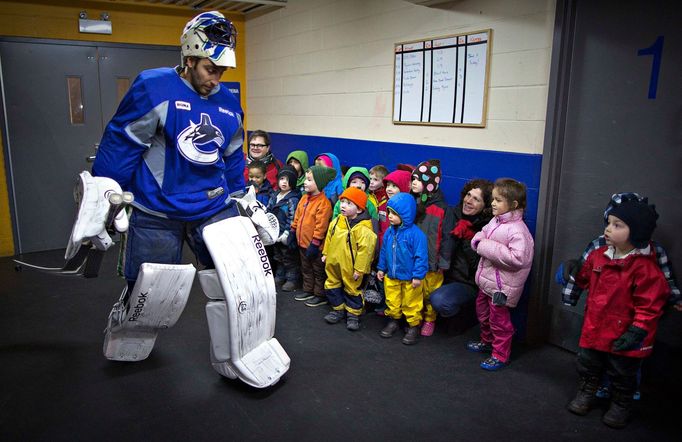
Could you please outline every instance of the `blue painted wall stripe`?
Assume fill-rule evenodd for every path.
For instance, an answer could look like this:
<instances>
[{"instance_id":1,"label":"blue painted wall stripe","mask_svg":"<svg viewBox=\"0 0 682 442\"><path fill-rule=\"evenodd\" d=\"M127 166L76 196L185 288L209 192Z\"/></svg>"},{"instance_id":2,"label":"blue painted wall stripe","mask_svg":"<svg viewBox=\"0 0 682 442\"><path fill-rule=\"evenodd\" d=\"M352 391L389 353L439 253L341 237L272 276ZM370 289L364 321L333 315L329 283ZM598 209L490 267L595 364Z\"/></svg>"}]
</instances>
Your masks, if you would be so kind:
<instances>
[{"instance_id":1,"label":"blue painted wall stripe","mask_svg":"<svg viewBox=\"0 0 682 442\"><path fill-rule=\"evenodd\" d=\"M464 184L472 178L484 178L492 180L501 177L510 177L525 183L528 189L526 219L529 228L534 234L536 225L542 155L436 146L351 139L278 133L270 133L272 140L272 151L278 159L284 161L289 153L294 150L303 150L308 153L311 163L316 155L326 152L331 152L338 156L344 166L360 166L369 168L381 163L393 171L398 163L416 164L427 159L439 159L444 173L442 189L449 204L454 205L459 202L459 194Z\"/></svg>"}]
</instances>

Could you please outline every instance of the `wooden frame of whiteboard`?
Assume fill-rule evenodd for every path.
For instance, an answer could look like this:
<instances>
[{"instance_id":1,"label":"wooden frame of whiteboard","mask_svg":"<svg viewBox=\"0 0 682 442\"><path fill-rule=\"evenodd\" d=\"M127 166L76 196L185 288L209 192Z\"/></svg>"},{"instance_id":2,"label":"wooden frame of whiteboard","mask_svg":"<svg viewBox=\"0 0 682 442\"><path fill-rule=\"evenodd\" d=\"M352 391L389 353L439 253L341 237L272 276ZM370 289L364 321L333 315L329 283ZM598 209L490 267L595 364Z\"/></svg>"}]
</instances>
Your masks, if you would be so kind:
<instances>
[{"instance_id":1,"label":"wooden frame of whiteboard","mask_svg":"<svg viewBox=\"0 0 682 442\"><path fill-rule=\"evenodd\" d=\"M393 48L393 75L392 79L393 87L391 114L392 123L398 125L420 125L443 126L468 127L485 128L487 123L488 92L490 77L490 57L493 32L492 28L456 34L452 34L427 38L394 43ZM396 69L395 48L398 45L410 44L463 36L476 34L487 33L486 62L486 66L484 83L482 116L482 120L480 124L466 123L448 123L432 122L410 121L397 121L392 118L395 113L395 73Z\"/></svg>"}]
</instances>

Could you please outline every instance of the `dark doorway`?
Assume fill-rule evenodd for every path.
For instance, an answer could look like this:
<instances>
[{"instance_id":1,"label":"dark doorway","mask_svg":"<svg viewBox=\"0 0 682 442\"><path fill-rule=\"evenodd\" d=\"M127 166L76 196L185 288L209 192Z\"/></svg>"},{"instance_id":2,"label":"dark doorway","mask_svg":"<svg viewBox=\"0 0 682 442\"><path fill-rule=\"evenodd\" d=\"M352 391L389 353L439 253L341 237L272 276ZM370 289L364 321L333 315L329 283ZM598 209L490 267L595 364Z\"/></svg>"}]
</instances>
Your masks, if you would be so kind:
<instances>
[{"instance_id":1,"label":"dark doorway","mask_svg":"<svg viewBox=\"0 0 682 442\"><path fill-rule=\"evenodd\" d=\"M576 350L583 319L584 297L576 308L562 305L559 287L549 281L561 261L578 257L589 242L603 233L603 212L612 194L618 192L637 192L648 197L657 207L660 217L654 238L665 247L673 263L682 266L682 240L676 230L682 211L681 179L679 171L682 164L682 134L680 121L682 97L679 74L682 69L682 58L678 49L682 43L682 7L676 2L598 1L558 1L556 32L554 44L552 81L554 90L550 92L547 135L543 162L543 193L539 215L541 227L538 232L544 244L538 264L539 278L543 280L538 292L542 304L549 305L549 341L567 349ZM679 318L673 313L663 317L658 340L680 340Z\"/></svg>"}]
</instances>

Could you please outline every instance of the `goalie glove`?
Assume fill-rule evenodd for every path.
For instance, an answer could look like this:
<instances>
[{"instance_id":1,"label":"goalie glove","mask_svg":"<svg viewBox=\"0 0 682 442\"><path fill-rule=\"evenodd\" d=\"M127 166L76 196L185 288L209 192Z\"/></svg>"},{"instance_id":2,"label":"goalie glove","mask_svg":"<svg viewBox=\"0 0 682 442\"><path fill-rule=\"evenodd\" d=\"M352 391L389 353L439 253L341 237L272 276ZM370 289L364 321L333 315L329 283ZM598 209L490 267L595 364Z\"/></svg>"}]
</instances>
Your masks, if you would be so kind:
<instances>
[{"instance_id":1,"label":"goalie glove","mask_svg":"<svg viewBox=\"0 0 682 442\"><path fill-rule=\"evenodd\" d=\"M250 218L256 229L264 245L271 245L275 243L278 238L279 230L279 223L276 216L272 213L268 213L266 207L256 199L256 195L254 187L250 186L248 192L241 198L234 198L237 203L241 214Z\"/></svg>"}]
</instances>

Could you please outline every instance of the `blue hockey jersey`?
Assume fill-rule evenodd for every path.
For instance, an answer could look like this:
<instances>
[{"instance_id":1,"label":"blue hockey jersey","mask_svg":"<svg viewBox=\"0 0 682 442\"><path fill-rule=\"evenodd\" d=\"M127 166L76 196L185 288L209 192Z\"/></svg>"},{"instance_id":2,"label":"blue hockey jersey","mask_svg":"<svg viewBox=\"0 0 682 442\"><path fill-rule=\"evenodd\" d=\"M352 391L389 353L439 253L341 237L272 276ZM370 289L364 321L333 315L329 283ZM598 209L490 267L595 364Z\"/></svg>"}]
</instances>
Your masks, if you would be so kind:
<instances>
[{"instance_id":1,"label":"blue hockey jersey","mask_svg":"<svg viewBox=\"0 0 682 442\"><path fill-rule=\"evenodd\" d=\"M224 208L230 192L244 188L243 115L239 101L223 86L218 86L206 97L202 97L171 67L143 71L136 79L120 104L117 112L105 129L92 170L93 175L109 177L117 181L124 190L132 192L135 198L134 206L153 215L183 221L192 221L210 216Z\"/></svg>"}]
</instances>

